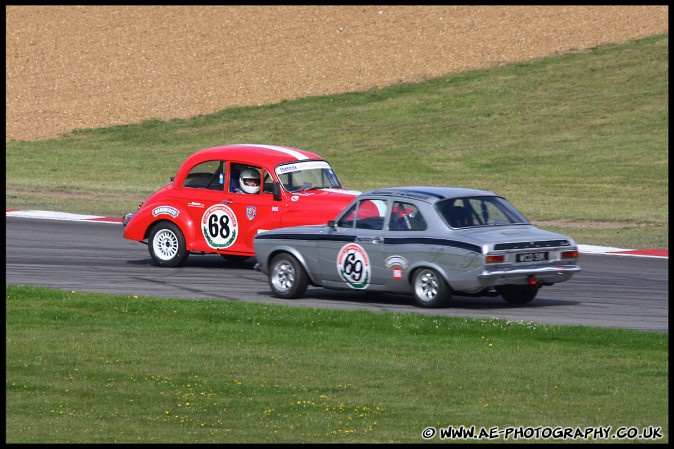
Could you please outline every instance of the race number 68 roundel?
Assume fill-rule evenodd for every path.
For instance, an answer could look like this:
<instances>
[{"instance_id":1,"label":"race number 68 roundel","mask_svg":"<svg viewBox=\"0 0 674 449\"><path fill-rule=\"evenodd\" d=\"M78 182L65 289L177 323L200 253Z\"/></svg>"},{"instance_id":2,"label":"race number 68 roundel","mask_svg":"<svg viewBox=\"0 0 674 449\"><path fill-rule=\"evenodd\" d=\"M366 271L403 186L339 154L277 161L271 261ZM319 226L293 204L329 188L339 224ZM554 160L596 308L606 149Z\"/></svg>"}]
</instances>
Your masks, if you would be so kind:
<instances>
[{"instance_id":1,"label":"race number 68 roundel","mask_svg":"<svg viewBox=\"0 0 674 449\"><path fill-rule=\"evenodd\" d=\"M371 274L371 269L369 260L366 251L360 245L354 244L346 244L339 252L337 258L337 270L344 281L351 287L355 289L363 289L367 288Z\"/></svg>"},{"instance_id":2,"label":"race number 68 roundel","mask_svg":"<svg viewBox=\"0 0 674 449\"><path fill-rule=\"evenodd\" d=\"M211 248L218 249L227 248L235 243L238 233L238 222L234 213L230 207L221 204L217 204L208 208L203 214L201 224L202 232L207 243Z\"/></svg>"}]
</instances>

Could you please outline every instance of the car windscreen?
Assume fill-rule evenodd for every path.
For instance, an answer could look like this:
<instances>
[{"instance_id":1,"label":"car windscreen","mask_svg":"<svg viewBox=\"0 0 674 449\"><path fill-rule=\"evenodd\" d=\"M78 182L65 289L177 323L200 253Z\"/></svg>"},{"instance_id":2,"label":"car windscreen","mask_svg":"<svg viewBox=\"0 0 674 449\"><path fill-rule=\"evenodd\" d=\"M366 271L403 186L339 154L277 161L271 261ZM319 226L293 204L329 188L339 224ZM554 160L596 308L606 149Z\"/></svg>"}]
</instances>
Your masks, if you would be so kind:
<instances>
[{"instance_id":1,"label":"car windscreen","mask_svg":"<svg viewBox=\"0 0 674 449\"><path fill-rule=\"evenodd\" d=\"M276 167L275 171L284 188L289 192L293 192L310 189L335 188L342 186L336 175L327 161L305 161L280 165Z\"/></svg>"},{"instance_id":2,"label":"car windscreen","mask_svg":"<svg viewBox=\"0 0 674 449\"><path fill-rule=\"evenodd\" d=\"M437 210L447 223L453 228L479 227L482 226L499 226L517 224L530 224L526 218L511 204L502 197L494 196L478 196L476 197L468 197L454 198L441 201L436 204Z\"/></svg>"}]
</instances>

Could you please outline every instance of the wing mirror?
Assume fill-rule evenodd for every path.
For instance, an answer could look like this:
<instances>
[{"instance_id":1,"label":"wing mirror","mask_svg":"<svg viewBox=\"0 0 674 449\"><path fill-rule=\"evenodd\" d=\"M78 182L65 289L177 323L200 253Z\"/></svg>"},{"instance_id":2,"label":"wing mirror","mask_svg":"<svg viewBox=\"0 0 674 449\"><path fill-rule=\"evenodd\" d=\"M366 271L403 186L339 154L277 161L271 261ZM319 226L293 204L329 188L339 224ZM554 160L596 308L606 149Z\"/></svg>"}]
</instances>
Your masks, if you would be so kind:
<instances>
[{"instance_id":1,"label":"wing mirror","mask_svg":"<svg viewBox=\"0 0 674 449\"><path fill-rule=\"evenodd\" d=\"M275 181L274 183L273 181L272 189L273 197L275 201L280 201L282 200L281 193L281 183L277 181Z\"/></svg>"}]
</instances>

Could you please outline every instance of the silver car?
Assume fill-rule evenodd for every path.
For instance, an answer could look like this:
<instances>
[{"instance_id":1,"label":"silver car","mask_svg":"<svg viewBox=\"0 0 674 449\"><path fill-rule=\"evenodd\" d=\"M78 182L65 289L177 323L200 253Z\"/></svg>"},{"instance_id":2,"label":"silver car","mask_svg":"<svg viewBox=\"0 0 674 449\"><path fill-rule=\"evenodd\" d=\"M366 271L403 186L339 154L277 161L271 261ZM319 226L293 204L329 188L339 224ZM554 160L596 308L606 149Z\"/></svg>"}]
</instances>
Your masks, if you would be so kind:
<instances>
[{"instance_id":1,"label":"silver car","mask_svg":"<svg viewBox=\"0 0 674 449\"><path fill-rule=\"evenodd\" d=\"M256 269L267 275L274 296L288 299L302 296L309 285L334 289L348 289L411 294L420 307L440 307L448 305L452 295L471 296L501 296L510 304L525 304L533 300L540 288L568 280L582 269L577 265L578 251L576 242L570 237L536 228L504 198L492 192L465 188L416 186L377 189L361 194L333 220L324 225L299 226L276 229L257 234L254 239Z\"/></svg>"}]
</instances>

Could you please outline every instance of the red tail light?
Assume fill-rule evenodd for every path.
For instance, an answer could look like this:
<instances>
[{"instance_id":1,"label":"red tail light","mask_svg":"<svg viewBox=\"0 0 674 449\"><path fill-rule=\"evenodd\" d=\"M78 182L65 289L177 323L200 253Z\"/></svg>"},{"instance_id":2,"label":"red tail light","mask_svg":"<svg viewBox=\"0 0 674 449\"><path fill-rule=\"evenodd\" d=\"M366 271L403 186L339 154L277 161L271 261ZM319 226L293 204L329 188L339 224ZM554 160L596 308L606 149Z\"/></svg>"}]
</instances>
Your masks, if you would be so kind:
<instances>
[{"instance_id":1,"label":"red tail light","mask_svg":"<svg viewBox=\"0 0 674 449\"><path fill-rule=\"evenodd\" d=\"M561 257L562 259L577 258L579 254L577 250L573 250L575 251L564 251L561 253Z\"/></svg>"},{"instance_id":2,"label":"red tail light","mask_svg":"<svg viewBox=\"0 0 674 449\"><path fill-rule=\"evenodd\" d=\"M503 255L487 255L486 258L486 263L503 263L505 260L505 256Z\"/></svg>"}]
</instances>

